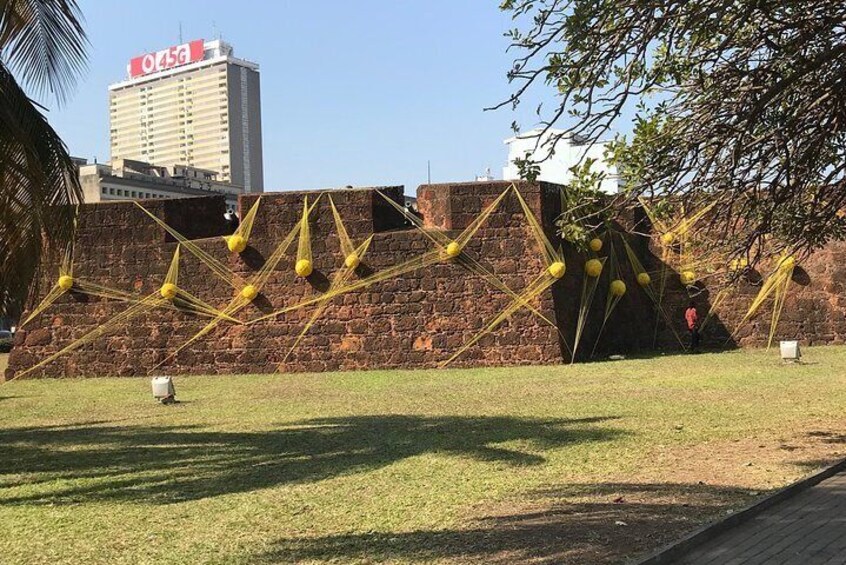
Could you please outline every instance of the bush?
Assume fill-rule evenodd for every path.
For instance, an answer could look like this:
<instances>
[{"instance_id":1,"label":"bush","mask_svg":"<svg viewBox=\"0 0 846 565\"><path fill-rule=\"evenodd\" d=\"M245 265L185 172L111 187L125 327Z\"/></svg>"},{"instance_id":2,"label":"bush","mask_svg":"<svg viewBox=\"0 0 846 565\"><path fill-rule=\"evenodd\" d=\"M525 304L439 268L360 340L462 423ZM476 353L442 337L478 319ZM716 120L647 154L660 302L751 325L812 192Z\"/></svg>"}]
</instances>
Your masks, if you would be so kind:
<instances>
[{"instance_id":1,"label":"bush","mask_svg":"<svg viewBox=\"0 0 846 565\"><path fill-rule=\"evenodd\" d=\"M0 353L8 353L12 349L13 343L13 338L0 338Z\"/></svg>"}]
</instances>

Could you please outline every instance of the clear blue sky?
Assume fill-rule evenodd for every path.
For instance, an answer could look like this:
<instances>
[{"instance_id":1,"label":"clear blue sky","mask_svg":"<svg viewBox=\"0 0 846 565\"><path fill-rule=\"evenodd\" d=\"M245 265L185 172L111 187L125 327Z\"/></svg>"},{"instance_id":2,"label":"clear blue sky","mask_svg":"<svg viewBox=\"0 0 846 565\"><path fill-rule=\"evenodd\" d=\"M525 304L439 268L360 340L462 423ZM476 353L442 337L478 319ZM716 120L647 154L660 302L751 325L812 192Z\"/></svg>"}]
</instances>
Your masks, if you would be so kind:
<instances>
[{"instance_id":1,"label":"clear blue sky","mask_svg":"<svg viewBox=\"0 0 846 565\"><path fill-rule=\"evenodd\" d=\"M511 135L510 123L516 118L526 130L532 126L534 104L528 104L516 115L509 109L483 113L483 108L504 99L510 91L505 76L511 61L503 32L513 24L497 7L498 0L326 0L322 2L237 0L145 0L141 1L79 0L91 42L89 70L69 104L60 109L49 103L49 119L75 155L105 161L109 158L107 85L123 78L130 57L177 44L180 21L184 39L214 39L216 30L235 47L236 55L260 63L261 71L265 189L283 190L351 185L404 184L408 193L426 181L426 160L432 160L432 181L470 180L489 165L497 178L507 155L502 140Z\"/></svg>"}]
</instances>

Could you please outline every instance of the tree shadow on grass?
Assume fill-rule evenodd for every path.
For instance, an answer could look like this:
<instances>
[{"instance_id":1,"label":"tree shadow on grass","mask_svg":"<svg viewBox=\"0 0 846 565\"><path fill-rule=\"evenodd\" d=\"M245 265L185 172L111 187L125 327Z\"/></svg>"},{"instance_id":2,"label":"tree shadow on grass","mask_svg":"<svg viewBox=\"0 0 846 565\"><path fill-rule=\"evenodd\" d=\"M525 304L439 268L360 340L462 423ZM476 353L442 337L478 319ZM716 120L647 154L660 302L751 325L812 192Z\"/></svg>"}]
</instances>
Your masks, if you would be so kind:
<instances>
[{"instance_id":1,"label":"tree shadow on grass","mask_svg":"<svg viewBox=\"0 0 846 565\"><path fill-rule=\"evenodd\" d=\"M373 532L281 539L270 551L253 556L248 562L265 563L331 560L335 562L363 562L448 560L457 562L510 563L520 562L543 563L617 563L653 550L677 538L730 507L749 503L757 493L741 489L701 484L658 483L650 484L598 483L594 484L575 484L529 495L529 500L514 511L500 511L469 523L466 528L449 530L420 530L408 532Z\"/></svg>"},{"instance_id":2,"label":"tree shadow on grass","mask_svg":"<svg viewBox=\"0 0 846 565\"><path fill-rule=\"evenodd\" d=\"M308 420L281 429L253 432L212 431L197 426L159 427L87 425L4 429L0 433L0 487L22 487L62 480L48 492L16 494L0 488L0 505L51 503L60 504L110 500L155 503L171 503L328 478L375 469L409 457L430 453L461 456L518 466L543 464L544 458L537 454L503 447L502 442L525 441L538 450L613 439L623 432L595 425L614 418L556 419L542 420L505 417L431 417L400 415L376 415Z\"/></svg>"}]
</instances>

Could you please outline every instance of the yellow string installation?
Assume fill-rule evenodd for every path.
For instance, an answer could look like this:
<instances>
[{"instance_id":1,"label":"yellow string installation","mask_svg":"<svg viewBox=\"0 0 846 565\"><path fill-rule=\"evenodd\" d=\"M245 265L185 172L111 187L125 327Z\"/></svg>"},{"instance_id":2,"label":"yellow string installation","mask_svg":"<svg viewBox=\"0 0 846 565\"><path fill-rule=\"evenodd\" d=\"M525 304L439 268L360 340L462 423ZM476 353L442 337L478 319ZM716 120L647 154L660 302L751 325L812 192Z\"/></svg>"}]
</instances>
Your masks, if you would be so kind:
<instances>
[{"instance_id":1,"label":"yellow string installation","mask_svg":"<svg viewBox=\"0 0 846 565\"><path fill-rule=\"evenodd\" d=\"M523 308L561 333L557 325L539 310L534 302L567 272L561 248L552 244L539 221L516 186L512 184L494 199L455 238L441 231L425 228L421 219L381 192L375 191L431 242L432 247L415 257L359 278L355 277L374 240L373 234L357 244L352 240L331 195L327 197L339 240L341 266L333 273L327 290L244 322L237 315L259 296L296 238L298 246L292 268L299 278L308 278L315 272L311 236L310 217L323 196L304 197L301 218L277 245L261 267L247 280L137 202L136 206L177 241L166 276L155 291L145 296L89 282L74 273L72 247L67 250L60 265L58 278L44 298L24 319L21 326L28 324L69 291L130 304L125 310L18 375L23 376L113 331L137 316L156 308L169 309L211 318L200 330L166 356L153 370L174 358L180 352L215 329L222 322L251 325L299 309L313 307L312 312L284 356L282 364L289 358L336 297L440 263L451 263L468 270L505 295L509 299L500 312L491 317L477 333L463 343L440 366L448 365L519 310ZM468 251L468 244L509 194L516 199L523 214L529 234L537 245L543 266L521 292L515 292ZM662 317L680 344L684 345L662 305L671 250L678 249L682 283L691 286L708 270L709 258L694 258L694 226L715 204L710 204L691 214L682 213L681 218L672 224L662 223L646 203L641 203L658 231L664 260L657 287L623 234L618 234L636 282L653 303L657 316ZM628 289L621 272L613 238L616 232L608 231L587 242L591 255L585 260L580 303L573 347L561 336L574 361L584 332L593 299L601 280L608 280L603 317L593 352L613 311ZM183 249L192 255L212 273L234 289L233 298L219 310L179 285L179 269ZM772 343L795 266L794 257L780 257L774 271L764 282L738 329L750 320L771 297L773 305L768 346ZM222 237L230 252L240 254L246 250L261 203L258 197L233 234ZM721 289L715 296L703 326L728 295L729 289ZM596 255L604 249L609 250L606 258Z\"/></svg>"},{"instance_id":2,"label":"yellow string installation","mask_svg":"<svg viewBox=\"0 0 846 565\"><path fill-rule=\"evenodd\" d=\"M455 240L451 240L443 233L424 229L419 217L409 213L395 202L380 192L379 193L415 227L433 241L446 258L456 260L459 265L463 266L499 290L520 301L520 295L512 290L471 255L465 252L465 247L482 226L487 219L499 206L505 197L512 191L522 199L513 183L484 209L477 218L467 226ZM541 313L530 303L521 304L532 311L535 315L548 324L557 328L556 324ZM564 274L565 268L563 260L554 267L556 278L561 278Z\"/></svg>"},{"instance_id":3,"label":"yellow string installation","mask_svg":"<svg viewBox=\"0 0 846 565\"><path fill-rule=\"evenodd\" d=\"M329 200L339 238L341 250L344 256L343 267L335 273L327 292L317 303L312 315L299 334L283 359L283 364L293 352L310 329L325 311L336 290L343 287L352 276L365 256L372 240L372 235L357 247L355 247L344 225L341 217L330 195Z\"/></svg>"},{"instance_id":4,"label":"yellow string installation","mask_svg":"<svg viewBox=\"0 0 846 565\"><path fill-rule=\"evenodd\" d=\"M300 220L279 244L255 275L238 290L228 305L223 308L218 315L193 336L152 368L150 372L154 371L159 367L176 356L181 351L196 341L209 333L224 320L232 320L237 313L252 302L260 293L272 273L287 251L295 236L299 233L302 240L303 232L302 224L308 224L311 212L319 201L320 195L312 205L308 206L308 196L304 200L303 212ZM304 237L308 238L308 230L306 229Z\"/></svg>"},{"instance_id":5,"label":"yellow string installation","mask_svg":"<svg viewBox=\"0 0 846 565\"><path fill-rule=\"evenodd\" d=\"M261 200L261 196L259 196L244 218L232 234L223 238L230 252L239 254L244 252L247 248L253 225Z\"/></svg>"},{"instance_id":6,"label":"yellow string installation","mask_svg":"<svg viewBox=\"0 0 846 565\"><path fill-rule=\"evenodd\" d=\"M636 279L638 284L653 303L659 316L663 318L667 327L669 327L682 349L686 349L684 343L676 330L674 325L664 309L652 286L652 282L650 276L638 258L637 255L630 245L626 238L620 235L621 240L631 268L636 275Z\"/></svg>"},{"instance_id":7,"label":"yellow string installation","mask_svg":"<svg viewBox=\"0 0 846 565\"><path fill-rule=\"evenodd\" d=\"M605 262L606 258L590 258L585 263L580 302L573 346L573 354L571 357L571 364L575 362L577 352L590 308Z\"/></svg>"},{"instance_id":8,"label":"yellow string installation","mask_svg":"<svg viewBox=\"0 0 846 565\"><path fill-rule=\"evenodd\" d=\"M74 284L73 275L72 247L69 246L64 253L59 272L59 276L54 284L39 305L34 308L24 320L20 323L20 327L22 328L49 307L61 296L72 289Z\"/></svg>"},{"instance_id":9,"label":"yellow string installation","mask_svg":"<svg viewBox=\"0 0 846 565\"><path fill-rule=\"evenodd\" d=\"M627 290L627 286L620 271L612 231L605 234L609 241L608 269L610 281L606 295L606 299L603 319L591 352L591 357L593 357L607 323L614 309L625 294ZM601 249L603 245L591 245L592 250L597 247ZM597 240L602 243L602 239Z\"/></svg>"},{"instance_id":10,"label":"yellow string installation","mask_svg":"<svg viewBox=\"0 0 846 565\"><path fill-rule=\"evenodd\" d=\"M308 218L308 197L305 197L303 207L303 218L300 223L299 228L299 235L297 255L295 266L295 271L298 276L305 278L311 275L313 271L313 259L311 246L310 229Z\"/></svg>"},{"instance_id":11,"label":"yellow string installation","mask_svg":"<svg viewBox=\"0 0 846 565\"><path fill-rule=\"evenodd\" d=\"M212 273L237 290L244 286L244 282L242 278L192 241L188 239L155 215L142 206L139 201L133 201L146 215L155 221L158 225L164 229L173 237L187 250L210 269ZM246 242L243 247L246 248Z\"/></svg>"},{"instance_id":12,"label":"yellow string installation","mask_svg":"<svg viewBox=\"0 0 846 565\"><path fill-rule=\"evenodd\" d=\"M368 277L330 290L322 296L308 299L257 318L248 323L255 323L353 291L421 269L443 261L455 261L478 275L496 288L504 292L529 309L544 321L557 329L556 325L547 317L542 315L533 305L527 303L523 296L513 291L466 252L464 248L483 224L484 220L497 208L502 200L513 189L518 198L522 198L512 185L483 210L481 214L453 240L441 232L425 229L419 218L409 213L392 199L377 191L389 203L434 244L435 248L417 257L375 273ZM451 244L459 249L451 255L449 249ZM563 259L560 263L560 275L563 275Z\"/></svg>"},{"instance_id":13,"label":"yellow string installation","mask_svg":"<svg viewBox=\"0 0 846 565\"><path fill-rule=\"evenodd\" d=\"M795 257L787 256L778 259L774 270L763 282L761 288L752 302L748 310L729 339L736 337L739 331L754 317L768 300L773 296L773 304L771 316L771 323L768 337L767 348L771 346L783 308L785 298L792 280L796 264Z\"/></svg>"},{"instance_id":14,"label":"yellow string installation","mask_svg":"<svg viewBox=\"0 0 846 565\"><path fill-rule=\"evenodd\" d=\"M546 268L532 281L522 293L512 299L498 315L494 316L492 320L472 338L466 342L448 359L441 364L442 367L449 364L480 339L492 331L500 324L523 306L531 306L531 302L541 295L564 275L566 268L563 256L560 249L556 250L546 236L544 231L523 197L513 184L509 187L518 200L532 235L539 245L544 263ZM562 340L566 345L566 340L561 336Z\"/></svg>"}]
</instances>

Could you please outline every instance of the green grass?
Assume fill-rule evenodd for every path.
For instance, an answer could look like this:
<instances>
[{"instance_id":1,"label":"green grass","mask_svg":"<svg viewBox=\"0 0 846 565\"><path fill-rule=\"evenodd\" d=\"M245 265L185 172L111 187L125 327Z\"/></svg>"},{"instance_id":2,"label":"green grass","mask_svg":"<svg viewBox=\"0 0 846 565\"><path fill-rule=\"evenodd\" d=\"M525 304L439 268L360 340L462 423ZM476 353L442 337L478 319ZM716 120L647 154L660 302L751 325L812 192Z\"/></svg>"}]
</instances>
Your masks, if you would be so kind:
<instances>
[{"instance_id":1,"label":"green grass","mask_svg":"<svg viewBox=\"0 0 846 565\"><path fill-rule=\"evenodd\" d=\"M148 379L109 379L14 381L0 387L0 558L5 563L195 563L344 562L613 562L652 548L733 507L743 506L765 491L781 486L845 452L846 347L806 349L806 365L783 367L774 352L757 351L663 357L571 366L401 372L391 371L297 375L176 378L178 405L160 406L151 399Z\"/></svg>"}]
</instances>

